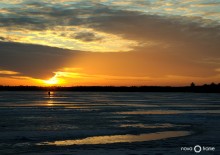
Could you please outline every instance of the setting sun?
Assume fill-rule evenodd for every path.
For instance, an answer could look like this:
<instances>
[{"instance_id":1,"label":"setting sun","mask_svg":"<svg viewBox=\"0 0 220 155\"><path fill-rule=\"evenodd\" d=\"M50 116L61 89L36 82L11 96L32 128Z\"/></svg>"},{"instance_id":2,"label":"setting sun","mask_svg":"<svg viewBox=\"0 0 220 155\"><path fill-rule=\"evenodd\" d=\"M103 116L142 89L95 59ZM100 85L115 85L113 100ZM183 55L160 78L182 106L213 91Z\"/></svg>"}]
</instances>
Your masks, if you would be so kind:
<instances>
[{"instance_id":1,"label":"setting sun","mask_svg":"<svg viewBox=\"0 0 220 155\"><path fill-rule=\"evenodd\" d=\"M51 79L47 80L44 81L45 84L52 85L59 84L59 81L56 77L56 76L52 77Z\"/></svg>"}]
</instances>

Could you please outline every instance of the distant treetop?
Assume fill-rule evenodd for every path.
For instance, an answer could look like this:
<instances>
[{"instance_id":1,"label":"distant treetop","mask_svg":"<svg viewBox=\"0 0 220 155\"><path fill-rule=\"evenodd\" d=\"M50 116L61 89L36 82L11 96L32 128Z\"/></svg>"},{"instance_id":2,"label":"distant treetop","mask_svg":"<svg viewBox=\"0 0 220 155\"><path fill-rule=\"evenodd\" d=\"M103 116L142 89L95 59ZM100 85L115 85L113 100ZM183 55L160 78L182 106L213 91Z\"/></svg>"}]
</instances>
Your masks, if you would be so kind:
<instances>
[{"instance_id":1,"label":"distant treetop","mask_svg":"<svg viewBox=\"0 0 220 155\"><path fill-rule=\"evenodd\" d=\"M193 87L195 87L195 83L193 81L190 86Z\"/></svg>"}]
</instances>

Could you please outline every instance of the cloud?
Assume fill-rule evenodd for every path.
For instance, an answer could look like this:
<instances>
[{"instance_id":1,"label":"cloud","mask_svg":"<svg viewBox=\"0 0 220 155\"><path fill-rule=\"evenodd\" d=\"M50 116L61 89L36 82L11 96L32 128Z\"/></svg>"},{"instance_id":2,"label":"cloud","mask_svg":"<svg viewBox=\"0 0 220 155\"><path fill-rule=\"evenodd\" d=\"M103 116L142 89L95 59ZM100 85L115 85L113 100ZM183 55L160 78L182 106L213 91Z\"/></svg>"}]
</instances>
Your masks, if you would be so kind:
<instances>
[{"instance_id":1,"label":"cloud","mask_svg":"<svg viewBox=\"0 0 220 155\"><path fill-rule=\"evenodd\" d=\"M83 4L69 4L49 5L48 3L38 2L32 2L23 4L27 7L21 8L8 8L7 11L10 12L5 15L3 14L0 19L0 27L2 27L0 31L0 35L6 38L10 38L9 42L10 41L24 43L38 44L43 45L47 45L55 47L71 49L75 50L98 51L102 52L111 51L127 51L131 50L131 47L137 45L136 41L123 38L119 35L115 34L115 35L103 32L104 31L100 32L95 29L90 28L89 23L89 19L93 16L99 16L106 12L109 16L113 10L109 9L105 6L99 5L92 7L85 7L81 8ZM102 44L99 42L102 41Z\"/></svg>"},{"instance_id":2,"label":"cloud","mask_svg":"<svg viewBox=\"0 0 220 155\"><path fill-rule=\"evenodd\" d=\"M216 2L218 1L214 2L210 2L202 3L194 4L191 6L200 7L205 7L210 6L213 7L211 6L218 7L220 6L220 2Z\"/></svg>"},{"instance_id":3,"label":"cloud","mask_svg":"<svg viewBox=\"0 0 220 155\"><path fill-rule=\"evenodd\" d=\"M78 32L80 33L76 33L74 37L76 39L81 40L85 42L99 41L103 39L99 37L97 37L94 33L86 32Z\"/></svg>"},{"instance_id":4,"label":"cloud","mask_svg":"<svg viewBox=\"0 0 220 155\"><path fill-rule=\"evenodd\" d=\"M9 70L18 72L22 75L24 75L37 78L43 78L53 76L52 71L62 66L65 61L69 60L70 56L73 61L74 59L74 53L77 53L77 51L71 51L55 48L43 46L34 45L28 44L24 44L5 42L0 42L0 50L1 48L0 57L0 63L1 69L5 70Z\"/></svg>"},{"instance_id":5,"label":"cloud","mask_svg":"<svg viewBox=\"0 0 220 155\"><path fill-rule=\"evenodd\" d=\"M7 39L4 37L0 37L0 41L5 41Z\"/></svg>"},{"instance_id":6,"label":"cloud","mask_svg":"<svg viewBox=\"0 0 220 155\"><path fill-rule=\"evenodd\" d=\"M220 36L218 32L220 31L220 26L214 25L211 27L205 27L201 24L200 19L195 18L193 23L191 18L187 18L183 19L179 17L162 17L154 15L146 15L140 14L136 12L130 12L120 11L119 15L111 15L106 21L106 17L97 17L91 19L91 26L97 30L115 34L121 34L125 38L131 40L135 40L142 44L150 42L155 43L152 45L157 45L163 47L174 46L183 47L187 47L191 46L193 48L198 48L203 46L203 48L197 49L196 52L205 51L202 49L205 47L207 51L210 47L215 49L209 51L216 54L220 46L219 45ZM201 21L204 23L208 23L210 21Z\"/></svg>"},{"instance_id":7,"label":"cloud","mask_svg":"<svg viewBox=\"0 0 220 155\"><path fill-rule=\"evenodd\" d=\"M115 51L128 51L137 45L142 46L162 46L166 47L171 45L184 43L199 44L203 44L211 39L213 44L212 43L211 47L215 46L216 42L219 38L219 25L217 15L204 10L196 10L198 9L195 5L203 4L195 1L173 2L159 1L155 2L146 0L146 1L99 1L67 1L42 1L28 1L24 0L20 5L10 5L4 9L8 13L2 13L0 20L3 36L9 33L12 42L13 41L24 43L31 43L35 44L48 45L56 47L80 50L97 51L107 51L113 49ZM186 11L182 13L174 12L179 9ZM143 7L148 7L147 12L140 8ZM207 15L204 17L210 16L210 18L204 18L203 14ZM84 30L77 31L79 27ZM115 49L113 45L119 45ZM63 31L60 35L58 31ZM101 45L100 40L104 40ZM208 4L216 4L214 3L205 3ZM198 11L203 12L201 15ZM116 43L120 42L121 46ZM89 41L91 45L87 45ZM98 47L102 45L102 49ZM99 36L100 32L103 35ZM169 13L166 12L167 8ZM135 10L131 8L136 8ZM215 12L216 10L211 10Z\"/></svg>"},{"instance_id":8,"label":"cloud","mask_svg":"<svg viewBox=\"0 0 220 155\"><path fill-rule=\"evenodd\" d=\"M6 70L0 70L0 75L15 75L20 74L18 72Z\"/></svg>"}]
</instances>

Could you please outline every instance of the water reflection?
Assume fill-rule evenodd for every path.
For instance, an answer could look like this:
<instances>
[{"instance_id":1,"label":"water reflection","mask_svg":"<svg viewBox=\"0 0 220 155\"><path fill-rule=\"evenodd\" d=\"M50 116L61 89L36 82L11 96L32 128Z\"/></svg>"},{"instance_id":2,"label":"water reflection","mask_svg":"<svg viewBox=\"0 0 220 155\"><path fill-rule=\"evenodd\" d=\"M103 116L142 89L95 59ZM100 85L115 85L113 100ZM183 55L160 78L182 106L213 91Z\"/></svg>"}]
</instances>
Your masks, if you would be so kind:
<instances>
[{"instance_id":1,"label":"water reflection","mask_svg":"<svg viewBox=\"0 0 220 155\"><path fill-rule=\"evenodd\" d=\"M163 132L159 132L146 134L134 135L129 134L125 135L121 135L105 136L98 136L90 137L82 139L74 140L66 140L51 142L47 142L39 143L36 145L54 145L58 146L77 145L88 145L103 144L122 143L142 142L147 141L158 140L170 138L186 136L191 134L191 132L187 131L165 131Z\"/></svg>"},{"instance_id":2,"label":"water reflection","mask_svg":"<svg viewBox=\"0 0 220 155\"><path fill-rule=\"evenodd\" d=\"M145 128L150 129L161 128L165 128L180 127L186 127L190 125L177 125L168 123L160 124L154 124L156 125L152 124L144 124L138 123L140 124L121 124L120 127L125 128L133 127L134 128Z\"/></svg>"},{"instance_id":3,"label":"water reflection","mask_svg":"<svg viewBox=\"0 0 220 155\"><path fill-rule=\"evenodd\" d=\"M161 115L176 114L206 114L204 113L209 114L219 114L220 112L220 110L180 110L182 111L178 110L150 110L148 111L131 111L121 112L117 112L117 114L133 115L141 114L144 115L150 115L157 114Z\"/></svg>"},{"instance_id":4,"label":"water reflection","mask_svg":"<svg viewBox=\"0 0 220 155\"><path fill-rule=\"evenodd\" d=\"M160 105L160 107L181 107L182 109L182 107L186 108L188 107L203 108L220 108L220 105L216 105L204 104L194 104L196 105L188 104L162 104L164 105Z\"/></svg>"},{"instance_id":5,"label":"water reflection","mask_svg":"<svg viewBox=\"0 0 220 155\"><path fill-rule=\"evenodd\" d=\"M48 107L53 106L54 106L54 104L53 100L49 100L46 105L46 106L50 106Z\"/></svg>"}]
</instances>

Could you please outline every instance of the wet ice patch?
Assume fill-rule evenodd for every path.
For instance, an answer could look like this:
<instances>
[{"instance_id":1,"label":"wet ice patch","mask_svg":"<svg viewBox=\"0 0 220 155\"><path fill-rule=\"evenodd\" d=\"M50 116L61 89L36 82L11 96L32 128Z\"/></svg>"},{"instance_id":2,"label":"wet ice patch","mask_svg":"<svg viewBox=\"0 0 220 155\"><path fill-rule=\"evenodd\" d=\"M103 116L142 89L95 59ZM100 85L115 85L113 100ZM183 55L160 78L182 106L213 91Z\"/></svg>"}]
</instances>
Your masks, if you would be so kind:
<instances>
[{"instance_id":1,"label":"wet ice patch","mask_svg":"<svg viewBox=\"0 0 220 155\"><path fill-rule=\"evenodd\" d=\"M187 131L166 131L162 132L150 133L146 134L134 135L129 134L125 135L118 135L104 136L100 136L88 137L83 139L69 140L65 140L50 142L45 142L39 143L36 145L52 145L59 146L78 145L91 145L104 144L123 143L141 142L148 141L159 140L164 139L178 137L187 136L191 134L191 132Z\"/></svg>"},{"instance_id":2,"label":"wet ice patch","mask_svg":"<svg viewBox=\"0 0 220 155\"><path fill-rule=\"evenodd\" d=\"M121 112L117 112L117 114L128 115L139 115L137 114L146 115L163 115L178 114L220 114L220 110L147 110L145 111L131 111Z\"/></svg>"},{"instance_id":3,"label":"wet ice patch","mask_svg":"<svg viewBox=\"0 0 220 155\"><path fill-rule=\"evenodd\" d=\"M129 127L138 128L142 128L151 129L162 128L166 128L181 127L186 127L190 125L177 125L168 123L160 124L143 124L139 123L137 124L121 124L120 127L125 128L131 128Z\"/></svg>"},{"instance_id":4,"label":"wet ice patch","mask_svg":"<svg viewBox=\"0 0 220 155\"><path fill-rule=\"evenodd\" d=\"M24 143L17 143L12 146L14 147L27 147L31 145L30 143L26 142Z\"/></svg>"}]
</instances>

